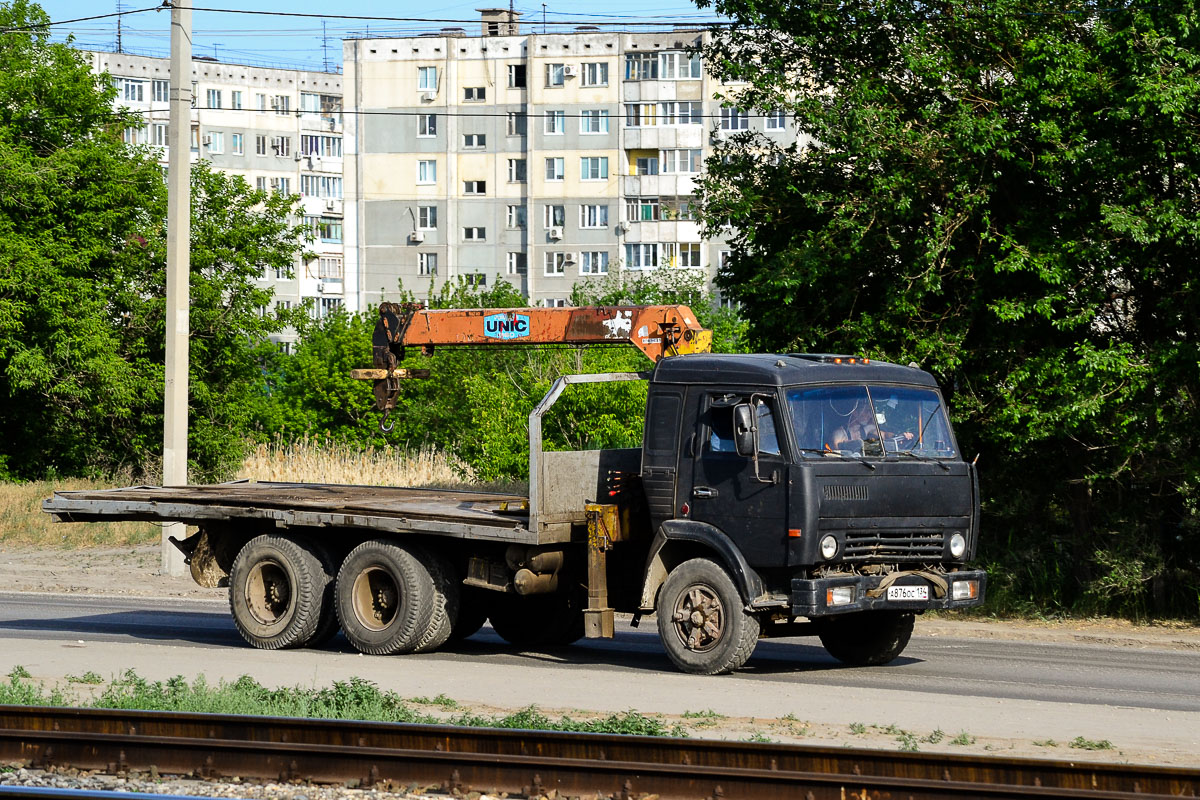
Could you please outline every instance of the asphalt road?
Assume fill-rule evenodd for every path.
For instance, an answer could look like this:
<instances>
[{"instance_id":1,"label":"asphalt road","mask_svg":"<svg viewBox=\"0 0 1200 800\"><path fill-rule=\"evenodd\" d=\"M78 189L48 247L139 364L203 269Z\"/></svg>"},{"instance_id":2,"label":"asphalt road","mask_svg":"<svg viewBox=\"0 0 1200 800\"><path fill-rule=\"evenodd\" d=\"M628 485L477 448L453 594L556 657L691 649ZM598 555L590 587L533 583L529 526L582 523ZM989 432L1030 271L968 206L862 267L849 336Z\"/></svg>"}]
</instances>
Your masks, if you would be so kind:
<instances>
[{"instance_id":1,"label":"asphalt road","mask_svg":"<svg viewBox=\"0 0 1200 800\"><path fill-rule=\"evenodd\" d=\"M0 671L20 664L38 677L57 679L89 669L107 677L131 667L149 679L205 674L211 681L246 674L272 685L322 685L357 674L408 696L444 693L458 700L512 709L535 703L544 708L671 713L703 709L745 717L778 718L786 714L838 724L858 721L1016 738L1089 736L1127 742L1130 749L1175 749L1200 754L1200 658L1188 651L924 636L916 635L902 657L886 667L860 669L841 666L827 655L815 639L763 640L746 667L735 675L707 678L674 673L659 643L653 619L644 620L640 631L620 624L614 641L582 641L568 648L523 652L506 644L487 627L469 639L439 653L381 658L356 655L339 635L323 650L276 652L256 651L241 641L223 603L208 601L0 593Z\"/></svg>"}]
</instances>

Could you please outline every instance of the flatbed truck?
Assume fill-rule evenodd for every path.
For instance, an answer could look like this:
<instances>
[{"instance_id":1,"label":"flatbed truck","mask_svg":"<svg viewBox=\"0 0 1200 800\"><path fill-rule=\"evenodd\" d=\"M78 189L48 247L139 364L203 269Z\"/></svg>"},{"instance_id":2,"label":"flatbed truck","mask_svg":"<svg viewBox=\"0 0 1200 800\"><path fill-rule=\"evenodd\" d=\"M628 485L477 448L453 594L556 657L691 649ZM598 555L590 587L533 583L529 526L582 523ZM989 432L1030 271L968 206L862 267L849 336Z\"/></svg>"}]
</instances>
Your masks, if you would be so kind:
<instances>
[{"instance_id":1,"label":"flatbed truck","mask_svg":"<svg viewBox=\"0 0 1200 800\"><path fill-rule=\"evenodd\" d=\"M433 311L383 304L375 333L374 368L355 371L375 383L376 404L386 413L396 409L402 381L420 374L402 367L404 348L483 344L631 342L655 361L650 372L561 376L529 418L530 492L522 496L419 488L256 482L56 492L43 507L59 521L138 520L186 523L197 531L177 543L201 586L228 586L232 618L247 643L262 649L317 647L341 631L355 650L376 655L428 652L477 632L487 621L502 638L520 647L560 646L585 637L613 637L615 612L655 616L663 648L676 668L693 674L725 674L744 665L760 638L814 635L840 663L863 666L889 663L908 645L916 613L981 604L987 576L969 566L979 539L980 499L976 467L961 457L936 381L920 369L849 356L818 354L722 355L707 353L710 338L685 306ZM642 448L553 452L542 447L541 420L559 396L573 384L646 380L649 384Z\"/></svg>"}]
</instances>

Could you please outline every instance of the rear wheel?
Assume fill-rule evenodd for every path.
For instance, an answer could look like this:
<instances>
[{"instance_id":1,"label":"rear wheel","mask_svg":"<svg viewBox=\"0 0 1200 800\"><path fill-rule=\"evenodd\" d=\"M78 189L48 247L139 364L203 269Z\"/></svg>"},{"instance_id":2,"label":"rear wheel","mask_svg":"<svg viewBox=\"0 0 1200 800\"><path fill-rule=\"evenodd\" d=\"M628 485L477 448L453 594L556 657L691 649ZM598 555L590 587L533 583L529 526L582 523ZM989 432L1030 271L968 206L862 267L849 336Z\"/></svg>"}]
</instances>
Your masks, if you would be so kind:
<instances>
[{"instance_id":1,"label":"rear wheel","mask_svg":"<svg viewBox=\"0 0 1200 800\"><path fill-rule=\"evenodd\" d=\"M449 640L460 611L460 598L459 583L455 569L448 559L436 552L426 550L422 559L432 578L432 615L425 631L419 639L413 652L429 652L438 649Z\"/></svg>"},{"instance_id":2,"label":"rear wheel","mask_svg":"<svg viewBox=\"0 0 1200 800\"><path fill-rule=\"evenodd\" d=\"M584 633L583 603L579 591L562 591L553 593L525 596L513 594L498 595L489 612L489 618L495 632L508 642L521 647L533 647L553 645L568 645L583 637Z\"/></svg>"},{"instance_id":3,"label":"rear wheel","mask_svg":"<svg viewBox=\"0 0 1200 800\"><path fill-rule=\"evenodd\" d=\"M357 651L374 655L384 655L413 652L421 642L434 616L434 579L424 559L411 548L390 541L372 540L363 543L350 552L338 572L335 590L337 615L346 638Z\"/></svg>"},{"instance_id":4,"label":"rear wheel","mask_svg":"<svg viewBox=\"0 0 1200 800\"><path fill-rule=\"evenodd\" d=\"M876 666L888 663L898 657L908 644L913 630L915 616L912 612L868 611L824 618L820 623L819 638L829 654L845 664L855 666Z\"/></svg>"},{"instance_id":5,"label":"rear wheel","mask_svg":"<svg viewBox=\"0 0 1200 800\"><path fill-rule=\"evenodd\" d=\"M746 662L755 648L760 631L760 621L743 610L744 603L735 585L725 570L711 560L700 558L684 562L671 571L660 592L657 611L657 618L660 637L670 659L682 671L695 674L720 674L735 670Z\"/></svg>"},{"instance_id":6,"label":"rear wheel","mask_svg":"<svg viewBox=\"0 0 1200 800\"><path fill-rule=\"evenodd\" d=\"M322 605L332 578L328 564L308 542L276 535L262 535L248 541L237 554L230 568L230 607L238 631L247 642L260 649L278 649L302 647L310 643L322 630Z\"/></svg>"}]
</instances>

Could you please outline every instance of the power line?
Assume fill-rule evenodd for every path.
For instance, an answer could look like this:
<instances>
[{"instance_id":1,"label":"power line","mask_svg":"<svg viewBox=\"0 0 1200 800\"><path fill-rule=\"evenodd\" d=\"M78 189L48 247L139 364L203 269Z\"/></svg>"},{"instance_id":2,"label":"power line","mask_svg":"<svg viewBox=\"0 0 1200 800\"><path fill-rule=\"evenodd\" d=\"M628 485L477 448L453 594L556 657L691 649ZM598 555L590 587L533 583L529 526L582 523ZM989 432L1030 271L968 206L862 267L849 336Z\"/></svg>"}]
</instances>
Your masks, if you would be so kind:
<instances>
[{"instance_id":1,"label":"power line","mask_svg":"<svg viewBox=\"0 0 1200 800\"><path fill-rule=\"evenodd\" d=\"M280 17L289 17L387 22L477 24L481 21L478 17L467 19L449 18L390 17L363 15L341 15L295 12L265 11L238 9L195 7L192 11ZM616 22L596 22L595 25L629 26L661 26L673 20L685 25L710 24L720 26L730 25L733 23L714 20L707 23L703 20L674 17L662 17L661 21L649 22L632 21ZM548 21L544 24L567 26L575 26L581 23L577 20Z\"/></svg>"},{"instance_id":2,"label":"power line","mask_svg":"<svg viewBox=\"0 0 1200 800\"><path fill-rule=\"evenodd\" d=\"M157 6L141 9L125 11L118 11L113 13L66 20L52 21L32 26L0 29L0 34L26 32L38 32L47 27L63 25L89 21L119 17L151 11L161 11L163 6Z\"/></svg>"}]
</instances>

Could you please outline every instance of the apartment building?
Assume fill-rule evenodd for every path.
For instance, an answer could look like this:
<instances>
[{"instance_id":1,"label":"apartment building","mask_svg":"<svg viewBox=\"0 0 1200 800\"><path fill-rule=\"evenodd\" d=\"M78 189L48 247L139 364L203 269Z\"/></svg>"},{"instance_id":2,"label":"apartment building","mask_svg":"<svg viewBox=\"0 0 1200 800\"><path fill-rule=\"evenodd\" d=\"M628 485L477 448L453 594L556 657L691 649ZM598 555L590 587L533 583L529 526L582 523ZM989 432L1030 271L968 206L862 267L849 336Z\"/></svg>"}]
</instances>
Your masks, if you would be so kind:
<instances>
[{"instance_id":1,"label":"apartment building","mask_svg":"<svg viewBox=\"0 0 1200 800\"><path fill-rule=\"evenodd\" d=\"M313 230L312 257L298 260L291 275L271 270L260 278L275 289L276 304L291 305L309 301L315 315L322 315L345 303L348 291L356 306L355 285L347 279L343 246L343 208L344 204L342 78L340 74L236 65L201 57L193 59L192 84L194 101L191 117L191 158L208 160L217 169L244 176L251 185L263 190L300 195L303 221ZM94 71L110 73L118 92L115 104L143 112L146 124L125 130L126 142L161 147L160 161L166 168L169 88L169 59L119 53L87 51Z\"/></svg>"},{"instance_id":2,"label":"apartment building","mask_svg":"<svg viewBox=\"0 0 1200 800\"><path fill-rule=\"evenodd\" d=\"M455 27L413 37L348 39L344 43L344 80L347 91L345 256L358 275L347 275L347 292L356 280L358 308L397 297L401 287L422 297L441 282L461 278L483 286L506 278L538 305L565 305L574 284L622 271L689 270L711 282L726 250L722 241L703 241L691 204L702 162L722 135L753 128L784 142L796 135L782 113L754 118L715 99L718 88L689 49L701 42L702 31L682 29L653 33L607 33L587 25L568 33L522 33L508 9L483 9L479 36Z\"/></svg>"}]
</instances>

